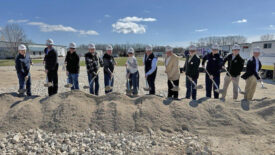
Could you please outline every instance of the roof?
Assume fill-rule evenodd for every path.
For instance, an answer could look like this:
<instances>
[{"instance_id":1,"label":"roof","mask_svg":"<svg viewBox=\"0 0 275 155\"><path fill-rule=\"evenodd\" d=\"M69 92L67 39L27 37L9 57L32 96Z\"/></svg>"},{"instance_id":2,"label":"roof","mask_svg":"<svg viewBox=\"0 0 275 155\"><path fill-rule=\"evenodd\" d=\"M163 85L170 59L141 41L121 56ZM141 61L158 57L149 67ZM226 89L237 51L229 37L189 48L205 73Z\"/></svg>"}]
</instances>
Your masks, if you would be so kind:
<instances>
[{"instance_id":1,"label":"roof","mask_svg":"<svg viewBox=\"0 0 275 155\"><path fill-rule=\"evenodd\" d=\"M271 42L275 42L275 40L270 40L266 41L261 41L251 42L254 43L260 43Z\"/></svg>"}]
</instances>

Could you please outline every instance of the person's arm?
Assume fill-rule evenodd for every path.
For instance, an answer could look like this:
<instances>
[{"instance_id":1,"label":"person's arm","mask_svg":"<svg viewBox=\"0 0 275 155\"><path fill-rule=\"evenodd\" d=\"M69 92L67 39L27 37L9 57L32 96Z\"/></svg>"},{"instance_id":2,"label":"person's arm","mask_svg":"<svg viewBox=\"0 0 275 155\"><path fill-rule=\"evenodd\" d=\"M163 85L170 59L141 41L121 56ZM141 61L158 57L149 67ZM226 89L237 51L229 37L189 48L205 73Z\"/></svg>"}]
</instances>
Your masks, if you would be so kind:
<instances>
[{"instance_id":1,"label":"person's arm","mask_svg":"<svg viewBox=\"0 0 275 155\"><path fill-rule=\"evenodd\" d=\"M225 68L225 64L228 60L229 55L225 57L222 63L222 67L223 65Z\"/></svg>"},{"instance_id":2,"label":"person's arm","mask_svg":"<svg viewBox=\"0 0 275 155\"><path fill-rule=\"evenodd\" d=\"M156 70L157 64L157 58L153 58L151 66L151 69L145 74L146 76L150 75Z\"/></svg>"},{"instance_id":3,"label":"person's arm","mask_svg":"<svg viewBox=\"0 0 275 155\"><path fill-rule=\"evenodd\" d=\"M204 66L206 61L208 58L208 54L204 56L202 62L202 66Z\"/></svg>"},{"instance_id":4,"label":"person's arm","mask_svg":"<svg viewBox=\"0 0 275 155\"><path fill-rule=\"evenodd\" d=\"M22 74L22 67L21 62L16 56L15 63L15 67L18 74Z\"/></svg>"}]
</instances>

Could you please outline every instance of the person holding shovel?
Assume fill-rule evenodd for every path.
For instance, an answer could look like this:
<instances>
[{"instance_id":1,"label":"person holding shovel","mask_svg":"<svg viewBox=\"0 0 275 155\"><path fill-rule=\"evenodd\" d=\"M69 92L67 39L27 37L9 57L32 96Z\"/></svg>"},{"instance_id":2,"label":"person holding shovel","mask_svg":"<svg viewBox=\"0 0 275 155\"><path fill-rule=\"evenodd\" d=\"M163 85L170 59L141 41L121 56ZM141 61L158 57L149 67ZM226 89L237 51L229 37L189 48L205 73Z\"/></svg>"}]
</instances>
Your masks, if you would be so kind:
<instances>
[{"instance_id":1,"label":"person holding shovel","mask_svg":"<svg viewBox=\"0 0 275 155\"><path fill-rule=\"evenodd\" d=\"M259 80L261 79L259 74L258 73L261 69L262 65L261 64L261 60L260 62L259 58L261 51L259 47L257 47L253 49L253 56L248 60L247 64L246 71L241 77L246 80L245 92L244 99L249 101L252 100L253 97L256 89L257 84L257 80Z\"/></svg>"},{"instance_id":2,"label":"person holding shovel","mask_svg":"<svg viewBox=\"0 0 275 155\"><path fill-rule=\"evenodd\" d=\"M76 49L76 44L73 42L69 44L69 50L65 58L66 69L66 73L68 77L68 84L65 85L65 87L71 87L71 90L78 89L79 89L79 81L78 83L79 71L80 67L79 62L80 59L75 49Z\"/></svg>"},{"instance_id":3,"label":"person holding shovel","mask_svg":"<svg viewBox=\"0 0 275 155\"><path fill-rule=\"evenodd\" d=\"M153 51L153 47L151 45L147 45L145 51L146 52L143 59L143 63L145 67L145 78L147 83L148 81L149 89L149 95L154 95L155 93L155 81L157 73L157 66L158 58L154 55Z\"/></svg>"},{"instance_id":4,"label":"person holding shovel","mask_svg":"<svg viewBox=\"0 0 275 155\"><path fill-rule=\"evenodd\" d=\"M99 77L98 75L100 67L102 67L103 63L102 64L102 59L97 55L96 50L95 44L88 44L89 52L85 54L85 60L87 71L89 86L89 90L90 94L98 95L99 89Z\"/></svg>"},{"instance_id":5,"label":"person holding shovel","mask_svg":"<svg viewBox=\"0 0 275 155\"><path fill-rule=\"evenodd\" d=\"M112 92L114 81L113 75L115 64L116 66L116 63L113 56L112 57L112 53L113 49L111 45L108 45L106 49L106 52L103 57L104 76L105 92L105 94L107 94L111 92Z\"/></svg>"},{"instance_id":6,"label":"person holding shovel","mask_svg":"<svg viewBox=\"0 0 275 155\"><path fill-rule=\"evenodd\" d=\"M19 82L19 97L23 97L25 92L26 90L27 92L27 96L31 96L31 82L30 67L32 63L30 58L29 54L26 54L26 46L22 44L18 46L18 53L15 59L15 66ZM26 89L24 89L24 88L26 84Z\"/></svg>"},{"instance_id":7,"label":"person holding shovel","mask_svg":"<svg viewBox=\"0 0 275 155\"><path fill-rule=\"evenodd\" d=\"M187 99L191 99L190 98L192 92L192 98L194 102L196 100L197 92L196 86L197 84L197 80L199 77L199 72L200 58L196 55L197 51L196 47L193 45L192 44L189 48L189 54L186 59L185 64L183 68L184 73L185 71L186 77L186 85L187 89L186 96Z\"/></svg>"},{"instance_id":8,"label":"person holding shovel","mask_svg":"<svg viewBox=\"0 0 275 155\"><path fill-rule=\"evenodd\" d=\"M223 61L219 53L219 47L217 44L213 44L215 45L212 45L212 49L211 53L207 54L203 57L202 63L202 67L207 71L206 74L205 78L206 86L206 97L207 97L211 98L212 92L212 88L214 93L214 98L217 99L219 98L219 91L218 91L220 83L220 74L223 62ZM206 60L207 62L206 68L205 69L205 64Z\"/></svg>"},{"instance_id":9,"label":"person holding shovel","mask_svg":"<svg viewBox=\"0 0 275 155\"><path fill-rule=\"evenodd\" d=\"M231 81L232 81L233 85L233 98L235 101L238 97L239 83L240 75L243 69L244 65L244 60L239 54L240 50L240 46L238 44L234 44L232 48L232 53L225 57L225 58L223 61L223 68L228 71L224 79L224 83L223 87L222 96L221 100L224 101L226 96L228 87ZM228 65L227 70L224 66L227 61Z\"/></svg>"},{"instance_id":10,"label":"person holding shovel","mask_svg":"<svg viewBox=\"0 0 275 155\"><path fill-rule=\"evenodd\" d=\"M179 61L179 57L175 54L173 52L173 48L169 46L166 46L165 50L166 54L165 61L165 73L167 74L168 82L168 98L172 98L176 100L178 99L179 83L180 76Z\"/></svg>"},{"instance_id":11,"label":"person holding shovel","mask_svg":"<svg viewBox=\"0 0 275 155\"><path fill-rule=\"evenodd\" d=\"M125 65L126 65L127 73L127 90L126 89L127 95L133 95L133 97L134 97L138 96L139 80L138 63L136 57L134 55L134 50L133 48L129 48L127 52L128 54L128 58ZM133 88L133 90L130 89Z\"/></svg>"}]
</instances>

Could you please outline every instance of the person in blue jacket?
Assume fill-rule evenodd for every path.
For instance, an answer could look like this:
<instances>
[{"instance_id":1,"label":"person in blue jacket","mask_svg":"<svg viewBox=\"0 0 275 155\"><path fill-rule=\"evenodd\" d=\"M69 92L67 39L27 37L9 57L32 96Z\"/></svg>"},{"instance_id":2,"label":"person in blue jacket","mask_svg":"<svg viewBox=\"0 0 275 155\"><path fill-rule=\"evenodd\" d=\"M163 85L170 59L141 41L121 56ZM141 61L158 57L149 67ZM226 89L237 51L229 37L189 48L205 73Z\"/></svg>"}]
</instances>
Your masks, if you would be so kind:
<instances>
[{"instance_id":1,"label":"person in blue jacket","mask_svg":"<svg viewBox=\"0 0 275 155\"><path fill-rule=\"evenodd\" d=\"M208 54L207 54L203 57L202 66L204 68L207 70L210 75L210 77L206 72L206 97L212 98L211 97L212 91L213 89L214 94L214 98L217 99L219 98L219 93L214 90L219 89L220 81L220 75L222 67L223 61L219 53L219 46L216 44L215 43L212 47L212 52ZM213 84L212 80L217 84L218 88ZM206 69L205 67L205 63L207 60L207 64Z\"/></svg>"},{"instance_id":2,"label":"person in blue jacket","mask_svg":"<svg viewBox=\"0 0 275 155\"><path fill-rule=\"evenodd\" d=\"M18 53L15 59L15 67L16 69L19 82L19 96L24 96L26 90L27 93L27 96L31 96L31 82L30 67L32 63L29 55L27 54L26 53L26 46L22 44L18 46ZM26 89L24 88L25 86L26 84Z\"/></svg>"}]
</instances>

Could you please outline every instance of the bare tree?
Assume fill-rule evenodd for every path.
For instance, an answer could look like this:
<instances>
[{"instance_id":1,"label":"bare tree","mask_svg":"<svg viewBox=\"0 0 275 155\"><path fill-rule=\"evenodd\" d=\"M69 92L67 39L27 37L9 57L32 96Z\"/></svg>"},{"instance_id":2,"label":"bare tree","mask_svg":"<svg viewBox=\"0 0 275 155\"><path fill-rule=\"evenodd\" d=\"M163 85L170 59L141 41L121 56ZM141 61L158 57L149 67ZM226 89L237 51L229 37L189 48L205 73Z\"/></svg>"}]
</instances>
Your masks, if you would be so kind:
<instances>
[{"instance_id":1,"label":"bare tree","mask_svg":"<svg viewBox=\"0 0 275 155\"><path fill-rule=\"evenodd\" d=\"M261 36L261 41L266 41L273 40L274 39L274 35L272 34L266 34Z\"/></svg>"},{"instance_id":2,"label":"bare tree","mask_svg":"<svg viewBox=\"0 0 275 155\"><path fill-rule=\"evenodd\" d=\"M24 43L27 41L25 33L23 29L20 25L14 23L12 24L8 24L0 31L4 39L5 42L6 40L6 45L11 53L12 56L15 56L17 52L17 46L18 48L19 44Z\"/></svg>"}]
</instances>

